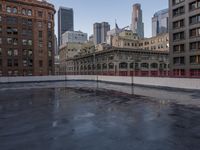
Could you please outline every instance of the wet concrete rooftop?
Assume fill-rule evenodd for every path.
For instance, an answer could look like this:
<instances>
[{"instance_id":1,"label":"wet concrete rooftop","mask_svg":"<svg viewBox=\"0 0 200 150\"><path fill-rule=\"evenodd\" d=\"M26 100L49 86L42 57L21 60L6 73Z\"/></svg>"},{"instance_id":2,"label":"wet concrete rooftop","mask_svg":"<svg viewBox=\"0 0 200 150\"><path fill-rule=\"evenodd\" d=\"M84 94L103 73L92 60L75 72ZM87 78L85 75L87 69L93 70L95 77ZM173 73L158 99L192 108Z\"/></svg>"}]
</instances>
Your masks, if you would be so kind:
<instances>
[{"instance_id":1,"label":"wet concrete rooftop","mask_svg":"<svg viewBox=\"0 0 200 150\"><path fill-rule=\"evenodd\" d=\"M0 85L0 150L200 150L200 91L192 91L169 89L162 89L146 87L133 87L126 85L115 85L106 83L82 82L57 82L53 83L42 83L10 84L4 84Z\"/></svg>"}]
</instances>

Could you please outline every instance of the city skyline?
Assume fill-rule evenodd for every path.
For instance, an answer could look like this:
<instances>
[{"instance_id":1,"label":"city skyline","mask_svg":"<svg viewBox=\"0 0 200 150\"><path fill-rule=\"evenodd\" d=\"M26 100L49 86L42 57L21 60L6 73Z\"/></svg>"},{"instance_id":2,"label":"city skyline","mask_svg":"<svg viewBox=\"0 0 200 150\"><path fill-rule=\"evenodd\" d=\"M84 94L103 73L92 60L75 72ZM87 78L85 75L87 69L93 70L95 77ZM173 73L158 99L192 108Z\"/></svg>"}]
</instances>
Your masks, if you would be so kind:
<instances>
[{"instance_id":1,"label":"city skyline","mask_svg":"<svg viewBox=\"0 0 200 150\"><path fill-rule=\"evenodd\" d=\"M74 26L75 30L80 30L89 34L90 36L93 32L93 24L96 22L103 22L103 21L107 22L111 25L111 29L115 27L115 21L116 19L119 26L120 27L124 27L128 25L130 26L131 25L132 5L136 3L140 3L143 11L143 19L144 25L145 37L151 37L152 33L152 24L151 17L152 19L154 13L158 11L163 9L168 8L168 1L166 0L156 0L152 3L151 1L143 0L129 0L123 1L121 0L116 4L114 0L107 1L103 0L104 1L98 1L86 0L84 3L80 0L78 0L74 1L70 0L66 2L65 0L49 0L49 2L53 3L55 6L57 11L60 6L72 8L74 9ZM55 31L57 31L57 23L56 21L56 26ZM57 14L54 19L57 20ZM149 6L151 6L151 9L149 9ZM124 11L119 11L119 10L123 10Z\"/></svg>"}]
</instances>

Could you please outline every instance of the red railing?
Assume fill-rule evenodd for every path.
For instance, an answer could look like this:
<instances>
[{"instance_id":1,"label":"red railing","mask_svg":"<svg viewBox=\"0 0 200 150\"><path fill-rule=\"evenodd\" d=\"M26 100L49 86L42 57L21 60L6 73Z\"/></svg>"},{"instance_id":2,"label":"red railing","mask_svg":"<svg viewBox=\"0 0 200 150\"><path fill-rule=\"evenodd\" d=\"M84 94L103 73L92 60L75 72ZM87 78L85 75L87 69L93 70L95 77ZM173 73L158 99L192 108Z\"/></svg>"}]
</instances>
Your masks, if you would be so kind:
<instances>
[{"instance_id":1,"label":"red railing","mask_svg":"<svg viewBox=\"0 0 200 150\"><path fill-rule=\"evenodd\" d=\"M113 71L102 71L93 72L95 71L81 72L80 73L74 72L69 72L65 74L67 75L95 75L112 76L129 76L146 77L163 77L180 78L200 78L200 70L196 71L196 70L188 72L174 70L175 71L121 71L117 72Z\"/></svg>"}]
</instances>

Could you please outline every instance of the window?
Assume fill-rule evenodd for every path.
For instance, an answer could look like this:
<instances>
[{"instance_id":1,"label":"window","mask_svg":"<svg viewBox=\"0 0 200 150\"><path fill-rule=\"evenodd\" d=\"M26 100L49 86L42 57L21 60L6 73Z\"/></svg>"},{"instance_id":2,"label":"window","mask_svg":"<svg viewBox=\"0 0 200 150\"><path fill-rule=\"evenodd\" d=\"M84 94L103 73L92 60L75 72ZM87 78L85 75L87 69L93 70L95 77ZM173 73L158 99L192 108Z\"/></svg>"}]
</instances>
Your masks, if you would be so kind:
<instances>
[{"instance_id":1,"label":"window","mask_svg":"<svg viewBox=\"0 0 200 150\"><path fill-rule=\"evenodd\" d=\"M28 40L28 45L31 46L32 46L32 40Z\"/></svg>"},{"instance_id":2,"label":"window","mask_svg":"<svg viewBox=\"0 0 200 150\"><path fill-rule=\"evenodd\" d=\"M173 23L173 28L175 29L184 27L184 19L174 22Z\"/></svg>"},{"instance_id":3,"label":"window","mask_svg":"<svg viewBox=\"0 0 200 150\"><path fill-rule=\"evenodd\" d=\"M43 37L43 32L42 31L38 31L38 37L41 38Z\"/></svg>"},{"instance_id":4,"label":"window","mask_svg":"<svg viewBox=\"0 0 200 150\"><path fill-rule=\"evenodd\" d=\"M13 53L14 51L14 56L18 56L18 51L19 50L15 49L14 49Z\"/></svg>"},{"instance_id":5,"label":"window","mask_svg":"<svg viewBox=\"0 0 200 150\"><path fill-rule=\"evenodd\" d=\"M28 10L28 11L27 15L30 16L32 16L32 10Z\"/></svg>"},{"instance_id":6,"label":"window","mask_svg":"<svg viewBox=\"0 0 200 150\"><path fill-rule=\"evenodd\" d=\"M196 29L191 29L190 32L190 37L196 37L200 36L200 28L194 28Z\"/></svg>"},{"instance_id":7,"label":"window","mask_svg":"<svg viewBox=\"0 0 200 150\"><path fill-rule=\"evenodd\" d=\"M192 15L189 19L190 26L192 24L195 24L200 23L200 14L197 15L193 16Z\"/></svg>"},{"instance_id":8,"label":"window","mask_svg":"<svg viewBox=\"0 0 200 150\"><path fill-rule=\"evenodd\" d=\"M2 56L2 48L0 48L0 56Z\"/></svg>"},{"instance_id":9,"label":"window","mask_svg":"<svg viewBox=\"0 0 200 150\"><path fill-rule=\"evenodd\" d=\"M18 39L17 38L13 38L13 45L18 45Z\"/></svg>"},{"instance_id":10,"label":"window","mask_svg":"<svg viewBox=\"0 0 200 150\"><path fill-rule=\"evenodd\" d=\"M12 38L7 38L7 42L8 44L12 44L13 42Z\"/></svg>"},{"instance_id":11,"label":"window","mask_svg":"<svg viewBox=\"0 0 200 150\"><path fill-rule=\"evenodd\" d=\"M10 35L12 34L12 28L11 27L7 27L7 34Z\"/></svg>"},{"instance_id":12,"label":"window","mask_svg":"<svg viewBox=\"0 0 200 150\"><path fill-rule=\"evenodd\" d=\"M173 34L173 41L177 41L185 39L184 38L184 31L182 32L180 32Z\"/></svg>"},{"instance_id":13,"label":"window","mask_svg":"<svg viewBox=\"0 0 200 150\"><path fill-rule=\"evenodd\" d=\"M52 60L49 60L49 67L52 67Z\"/></svg>"},{"instance_id":14,"label":"window","mask_svg":"<svg viewBox=\"0 0 200 150\"><path fill-rule=\"evenodd\" d=\"M49 22L48 25L48 29L51 29L52 27L52 23Z\"/></svg>"},{"instance_id":15,"label":"window","mask_svg":"<svg viewBox=\"0 0 200 150\"><path fill-rule=\"evenodd\" d=\"M200 8L200 0L197 0L191 3L189 3L189 9L190 11Z\"/></svg>"},{"instance_id":16,"label":"window","mask_svg":"<svg viewBox=\"0 0 200 150\"><path fill-rule=\"evenodd\" d=\"M11 13L11 7L9 6L6 7L6 12L9 13Z\"/></svg>"},{"instance_id":17,"label":"window","mask_svg":"<svg viewBox=\"0 0 200 150\"><path fill-rule=\"evenodd\" d=\"M43 46L43 42L41 41L39 41L39 45L38 45L41 49Z\"/></svg>"},{"instance_id":18,"label":"window","mask_svg":"<svg viewBox=\"0 0 200 150\"><path fill-rule=\"evenodd\" d=\"M17 67L18 67L18 60L16 59L14 59L14 66Z\"/></svg>"},{"instance_id":19,"label":"window","mask_svg":"<svg viewBox=\"0 0 200 150\"><path fill-rule=\"evenodd\" d=\"M12 56L12 49L10 49L12 48L8 49L7 54L8 56Z\"/></svg>"},{"instance_id":20,"label":"window","mask_svg":"<svg viewBox=\"0 0 200 150\"><path fill-rule=\"evenodd\" d=\"M18 71L16 69L14 72L14 76L18 76Z\"/></svg>"},{"instance_id":21,"label":"window","mask_svg":"<svg viewBox=\"0 0 200 150\"><path fill-rule=\"evenodd\" d=\"M32 57L33 51L30 49L29 48L28 55L30 57Z\"/></svg>"},{"instance_id":22,"label":"window","mask_svg":"<svg viewBox=\"0 0 200 150\"><path fill-rule=\"evenodd\" d=\"M7 16L6 18L7 24L9 24L16 25L18 21L17 17L15 17Z\"/></svg>"},{"instance_id":23,"label":"window","mask_svg":"<svg viewBox=\"0 0 200 150\"><path fill-rule=\"evenodd\" d=\"M184 14L185 11L184 6L182 6L173 10L173 17L174 17Z\"/></svg>"},{"instance_id":24,"label":"window","mask_svg":"<svg viewBox=\"0 0 200 150\"><path fill-rule=\"evenodd\" d=\"M8 59L7 61L7 65L8 67L12 67L12 59Z\"/></svg>"},{"instance_id":25,"label":"window","mask_svg":"<svg viewBox=\"0 0 200 150\"><path fill-rule=\"evenodd\" d=\"M21 13L23 14L21 15L26 15L26 9L22 9Z\"/></svg>"},{"instance_id":26,"label":"window","mask_svg":"<svg viewBox=\"0 0 200 150\"><path fill-rule=\"evenodd\" d=\"M25 58L23 61L23 66L26 67L27 67L27 60Z\"/></svg>"},{"instance_id":27,"label":"window","mask_svg":"<svg viewBox=\"0 0 200 150\"><path fill-rule=\"evenodd\" d=\"M28 19L28 22L27 22L29 26L32 26L32 19Z\"/></svg>"},{"instance_id":28,"label":"window","mask_svg":"<svg viewBox=\"0 0 200 150\"><path fill-rule=\"evenodd\" d=\"M48 13L48 20L52 20L52 14L50 13Z\"/></svg>"},{"instance_id":29,"label":"window","mask_svg":"<svg viewBox=\"0 0 200 150\"><path fill-rule=\"evenodd\" d=\"M190 50L193 51L200 50L200 41L196 42L194 42L190 43Z\"/></svg>"},{"instance_id":30,"label":"window","mask_svg":"<svg viewBox=\"0 0 200 150\"><path fill-rule=\"evenodd\" d=\"M31 59L29 60L28 61L28 65L29 67L33 67L33 60Z\"/></svg>"},{"instance_id":31,"label":"window","mask_svg":"<svg viewBox=\"0 0 200 150\"><path fill-rule=\"evenodd\" d=\"M22 45L25 45L23 46L27 45L27 40L25 39L22 40Z\"/></svg>"},{"instance_id":32,"label":"window","mask_svg":"<svg viewBox=\"0 0 200 150\"><path fill-rule=\"evenodd\" d=\"M18 11L16 7L13 8L13 13L16 14L18 13Z\"/></svg>"},{"instance_id":33,"label":"window","mask_svg":"<svg viewBox=\"0 0 200 150\"><path fill-rule=\"evenodd\" d=\"M42 28L42 22L39 21L38 23L38 27L41 28Z\"/></svg>"},{"instance_id":34,"label":"window","mask_svg":"<svg viewBox=\"0 0 200 150\"><path fill-rule=\"evenodd\" d=\"M52 42L48 42L48 47L51 48L52 46Z\"/></svg>"},{"instance_id":35,"label":"window","mask_svg":"<svg viewBox=\"0 0 200 150\"><path fill-rule=\"evenodd\" d=\"M181 65L185 64L185 57L175 57L173 60L173 64L176 65Z\"/></svg>"},{"instance_id":36,"label":"window","mask_svg":"<svg viewBox=\"0 0 200 150\"><path fill-rule=\"evenodd\" d=\"M42 18L43 16L43 12L42 11L38 11L38 17Z\"/></svg>"},{"instance_id":37,"label":"window","mask_svg":"<svg viewBox=\"0 0 200 150\"><path fill-rule=\"evenodd\" d=\"M16 35L18 35L18 29L16 28L11 29L13 30L13 34Z\"/></svg>"},{"instance_id":38,"label":"window","mask_svg":"<svg viewBox=\"0 0 200 150\"><path fill-rule=\"evenodd\" d=\"M176 5L180 3L186 1L184 0L174 0L172 1L173 5Z\"/></svg>"},{"instance_id":39,"label":"window","mask_svg":"<svg viewBox=\"0 0 200 150\"><path fill-rule=\"evenodd\" d=\"M200 55L196 55L194 56L190 56L190 63L193 64L200 64Z\"/></svg>"},{"instance_id":40,"label":"window","mask_svg":"<svg viewBox=\"0 0 200 150\"><path fill-rule=\"evenodd\" d=\"M39 67L43 67L43 61L41 60L39 60Z\"/></svg>"},{"instance_id":41,"label":"window","mask_svg":"<svg viewBox=\"0 0 200 150\"><path fill-rule=\"evenodd\" d=\"M52 56L52 52L50 51L48 51L48 56L51 57Z\"/></svg>"},{"instance_id":42,"label":"window","mask_svg":"<svg viewBox=\"0 0 200 150\"><path fill-rule=\"evenodd\" d=\"M185 52L185 48L184 44L180 44L182 45L174 45L173 47L173 51L174 53L178 53Z\"/></svg>"}]
</instances>

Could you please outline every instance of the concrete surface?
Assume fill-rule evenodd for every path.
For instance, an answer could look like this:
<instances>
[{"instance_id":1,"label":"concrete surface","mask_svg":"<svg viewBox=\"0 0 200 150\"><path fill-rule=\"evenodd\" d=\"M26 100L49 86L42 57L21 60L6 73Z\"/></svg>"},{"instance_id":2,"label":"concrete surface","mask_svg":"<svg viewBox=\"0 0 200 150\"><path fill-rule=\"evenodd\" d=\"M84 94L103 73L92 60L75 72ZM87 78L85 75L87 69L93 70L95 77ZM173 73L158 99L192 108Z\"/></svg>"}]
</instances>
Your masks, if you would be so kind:
<instances>
[{"instance_id":1,"label":"concrete surface","mask_svg":"<svg viewBox=\"0 0 200 150\"><path fill-rule=\"evenodd\" d=\"M156 89L145 87L136 87L134 89L127 85L117 85L102 83L97 84L93 82L58 82L54 83L47 83L7 84L2 84L0 88L0 149L3 150L200 150L200 108L188 103L179 104L173 101L173 96L177 95L175 99L182 95L178 101L184 98L184 101L191 99L199 100L200 96L198 91L187 91L177 90L173 91L168 89Z\"/></svg>"}]
</instances>

